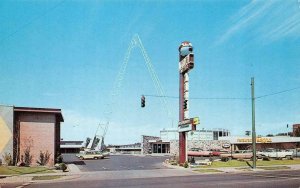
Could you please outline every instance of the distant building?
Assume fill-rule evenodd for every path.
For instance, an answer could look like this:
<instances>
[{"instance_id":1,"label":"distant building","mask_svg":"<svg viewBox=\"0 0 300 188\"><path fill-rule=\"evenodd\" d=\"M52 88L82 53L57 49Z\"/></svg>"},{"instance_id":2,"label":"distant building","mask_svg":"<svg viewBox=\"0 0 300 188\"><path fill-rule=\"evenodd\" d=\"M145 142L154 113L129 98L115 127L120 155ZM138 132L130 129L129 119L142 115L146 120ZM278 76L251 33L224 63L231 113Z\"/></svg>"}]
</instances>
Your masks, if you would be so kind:
<instances>
[{"instance_id":1,"label":"distant building","mask_svg":"<svg viewBox=\"0 0 300 188\"><path fill-rule=\"evenodd\" d=\"M79 153L81 148L83 148L83 141L65 141L61 140L60 143L60 153Z\"/></svg>"},{"instance_id":2,"label":"distant building","mask_svg":"<svg viewBox=\"0 0 300 188\"><path fill-rule=\"evenodd\" d=\"M160 137L150 136L142 136L142 154L165 154L178 155L179 147L179 134L177 129L165 129L160 131ZM225 129L216 129L208 130L203 129L199 130L193 131L188 132L187 137L188 143L187 148L193 148L198 147L196 148L211 149L223 149L223 146L229 144L229 142L224 140L220 141L219 138L231 135L230 134L229 130Z\"/></svg>"},{"instance_id":3,"label":"distant building","mask_svg":"<svg viewBox=\"0 0 300 188\"><path fill-rule=\"evenodd\" d=\"M259 137L259 135L256 139L256 146L257 150L263 150L267 148L286 149L292 149L299 148L300 146L300 137L281 136L263 137ZM232 150L244 150L251 149L252 147L252 136L230 136L228 137L223 137L219 139L221 140L225 140L230 142L230 147L231 145Z\"/></svg>"},{"instance_id":4,"label":"distant building","mask_svg":"<svg viewBox=\"0 0 300 188\"><path fill-rule=\"evenodd\" d=\"M142 143L134 143L134 144L118 145L108 145L106 149L110 151L109 152L113 153L130 154L141 154L141 149L142 151L141 144Z\"/></svg>"},{"instance_id":5,"label":"distant building","mask_svg":"<svg viewBox=\"0 0 300 188\"><path fill-rule=\"evenodd\" d=\"M204 129L202 129L194 131L190 131L187 136L188 140L203 140L201 141L208 140L217 140L220 138L218 137L230 136L230 131L226 129L217 128L217 129L208 130ZM165 129L160 131L160 137L163 141L178 140L179 138L179 134L177 129Z\"/></svg>"},{"instance_id":6,"label":"distant building","mask_svg":"<svg viewBox=\"0 0 300 188\"><path fill-rule=\"evenodd\" d=\"M48 151L50 154L50 161L48 165L53 165L57 156L59 155L60 151L60 123L64 121L63 118L62 113L60 109L44 108L20 107L10 106L6 106L0 105L0 159L5 163L2 157L6 154L11 154L14 163L20 162L23 157L26 150L30 150L30 154L32 155L32 165L37 165L36 161L39 160L40 152L44 152Z\"/></svg>"},{"instance_id":7,"label":"distant building","mask_svg":"<svg viewBox=\"0 0 300 188\"><path fill-rule=\"evenodd\" d=\"M293 135L294 137L298 136L299 138L300 134L300 124L294 124L293 127Z\"/></svg>"}]
</instances>

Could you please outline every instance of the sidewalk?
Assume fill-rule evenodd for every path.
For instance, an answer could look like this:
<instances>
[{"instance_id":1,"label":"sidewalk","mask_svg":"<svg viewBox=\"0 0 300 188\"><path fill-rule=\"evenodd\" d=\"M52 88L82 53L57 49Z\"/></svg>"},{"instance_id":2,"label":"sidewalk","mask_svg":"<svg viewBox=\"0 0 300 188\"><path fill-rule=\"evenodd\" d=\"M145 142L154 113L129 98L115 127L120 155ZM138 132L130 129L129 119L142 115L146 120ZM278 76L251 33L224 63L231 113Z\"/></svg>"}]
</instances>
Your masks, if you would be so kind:
<instances>
[{"instance_id":1,"label":"sidewalk","mask_svg":"<svg viewBox=\"0 0 300 188\"><path fill-rule=\"evenodd\" d=\"M260 169L260 167L270 167L285 166L290 168L289 170L300 170L300 165L284 165L264 166L260 166L256 169L252 169L249 167L233 167L211 168L185 168L177 166L170 165L163 163L164 166L169 167L168 169L141 170L132 170L110 171L99 171L85 172L81 172L77 166L73 164L68 164L68 172L62 172L42 174L27 174L23 175L9 176L5 178L0 178L0 185L6 184L17 183L21 183L25 184L27 183L42 182L46 183L62 181L93 180L103 180L122 179L145 178L168 177L184 176L201 175L206 175L211 173L204 173L194 171L200 169L211 169L216 170L221 172L212 172L213 174L220 173L243 173L267 171L272 171L268 170ZM61 178L52 180L39 180L33 181L32 178L36 176L62 176ZM278 169L281 171L283 169Z\"/></svg>"}]
</instances>

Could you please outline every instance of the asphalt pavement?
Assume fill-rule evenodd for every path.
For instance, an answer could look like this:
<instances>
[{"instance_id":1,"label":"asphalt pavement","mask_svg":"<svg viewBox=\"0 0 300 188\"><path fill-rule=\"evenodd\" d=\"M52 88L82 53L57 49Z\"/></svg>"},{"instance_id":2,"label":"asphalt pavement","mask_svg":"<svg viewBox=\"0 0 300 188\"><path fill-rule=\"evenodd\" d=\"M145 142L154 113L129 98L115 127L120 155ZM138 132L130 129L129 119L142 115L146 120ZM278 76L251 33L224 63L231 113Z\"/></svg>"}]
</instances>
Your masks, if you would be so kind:
<instances>
[{"instance_id":1,"label":"asphalt pavement","mask_svg":"<svg viewBox=\"0 0 300 188\"><path fill-rule=\"evenodd\" d=\"M93 160L81 160L77 158L74 154L63 155L65 163L72 163L76 164L79 169L83 172L92 171L109 171L132 170L144 170L159 169L163 169L168 168L162 165L162 163L170 156L150 156L128 155L112 155L107 158L103 159Z\"/></svg>"},{"instance_id":2,"label":"asphalt pavement","mask_svg":"<svg viewBox=\"0 0 300 188\"><path fill-rule=\"evenodd\" d=\"M5 178L4 184L0 182L0 188L21 187L54 187L58 188L62 187L66 188L83 187L128 187L159 188L200 187L217 187L234 188L243 187L247 188L254 187L285 187L300 188L300 165L290 165L288 170L274 171L268 171L260 169L247 171L235 167L217 168L222 172L207 174L193 171L193 168L185 168L168 165L162 165L162 163L168 156L143 156L121 155L112 155L109 159L99 160L79 160L73 155L69 155L63 159L71 164L73 160L80 165L69 164L69 173L43 174L31 174L19 176L14 176L10 178ZM57 180L39 181L31 181L32 176L50 176L52 175L62 175L63 177Z\"/></svg>"},{"instance_id":3,"label":"asphalt pavement","mask_svg":"<svg viewBox=\"0 0 300 188\"><path fill-rule=\"evenodd\" d=\"M278 188L299 188L300 184L300 170L294 170L288 171L257 172L238 174L212 174L181 176L166 177L144 178L107 179L79 179L74 181L66 182L46 183L42 184L36 183L26 186L32 188L37 188L41 187L48 188L52 187L61 188L59 187L68 188L87 188L85 187L94 188L99 188L103 187L108 188L116 187L129 188L179 188L185 187L192 188L203 188L201 187L210 188L214 187L231 188Z\"/></svg>"}]
</instances>

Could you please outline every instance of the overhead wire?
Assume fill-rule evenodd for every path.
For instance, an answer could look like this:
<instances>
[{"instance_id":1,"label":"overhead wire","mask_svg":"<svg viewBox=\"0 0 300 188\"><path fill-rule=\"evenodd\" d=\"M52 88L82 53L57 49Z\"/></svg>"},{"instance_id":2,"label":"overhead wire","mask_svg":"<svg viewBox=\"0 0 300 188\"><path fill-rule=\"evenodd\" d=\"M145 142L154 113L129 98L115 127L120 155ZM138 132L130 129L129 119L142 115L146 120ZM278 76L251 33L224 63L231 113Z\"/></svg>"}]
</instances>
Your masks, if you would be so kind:
<instances>
[{"instance_id":1,"label":"overhead wire","mask_svg":"<svg viewBox=\"0 0 300 188\"><path fill-rule=\"evenodd\" d=\"M256 97L256 99L267 97L275 95L284 93L295 90L300 89L300 85L299 87L292 88L290 89L284 90L277 92L267 94Z\"/></svg>"},{"instance_id":2,"label":"overhead wire","mask_svg":"<svg viewBox=\"0 0 300 188\"><path fill-rule=\"evenodd\" d=\"M199 100L249 100L252 98L248 97L191 97L188 99ZM280 91L279 92L275 92L263 95L254 98L257 99L263 98L267 97L284 93L300 89L300 85L299 87L297 87ZM172 98L177 99L180 97L176 96L170 96L154 95L148 94L143 96L162 98L160 97L167 98Z\"/></svg>"},{"instance_id":3,"label":"overhead wire","mask_svg":"<svg viewBox=\"0 0 300 188\"><path fill-rule=\"evenodd\" d=\"M245 98L229 97L190 97L189 99L203 100L207 100L205 99L210 100L249 100L252 98ZM144 95L145 97L147 96L152 97L156 97L161 98L159 97L168 98L173 98L177 99L180 97L173 96L169 96L153 95Z\"/></svg>"}]
</instances>

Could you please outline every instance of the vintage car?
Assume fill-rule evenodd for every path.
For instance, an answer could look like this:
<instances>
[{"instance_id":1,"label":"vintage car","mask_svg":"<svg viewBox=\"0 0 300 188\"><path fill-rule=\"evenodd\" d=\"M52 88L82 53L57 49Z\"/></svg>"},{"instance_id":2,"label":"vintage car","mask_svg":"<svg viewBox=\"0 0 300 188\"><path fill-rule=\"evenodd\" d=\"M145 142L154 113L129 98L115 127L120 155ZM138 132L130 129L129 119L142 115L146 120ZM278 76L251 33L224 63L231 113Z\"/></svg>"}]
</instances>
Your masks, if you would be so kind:
<instances>
[{"instance_id":1,"label":"vintage car","mask_svg":"<svg viewBox=\"0 0 300 188\"><path fill-rule=\"evenodd\" d=\"M291 159L293 156L293 151L288 151L271 148L269 148L264 151L258 153L263 157L266 157L280 159L284 158Z\"/></svg>"},{"instance_id":2,"label":"vintage car","mask_svg":"<svg viewBox=\"0 0 300 188\"><path fill-rule=\"evenodd\" d=\"M97 151L81 151L80 153L76 155L76 156L82 160L87 159L103 159L104 157L104 156L101 152Z\"/></svg>"},{"instance_id":3,"label":"vintage car","mask_svg":"<svg viewBox=\"0 0 300 188\"><path fill-rule=\"evenodd\" d=\"M226 150L214 149L212 149L208 151L211 151L212 156L219 156L223 153L228 153L228 151Z\"/></svg>"},{"instance_id":4,"label":"vintage car","mask_svg":"<svg viewBox=\"0 0 300 188\"><path fill-rule=\"evenodd\" d=\"M236 150L236 151L225 153L220 154L220 157L222 161L228 161L232 159L251 159L253 158L253 154L251 150ZM261 156L258 152L256 155L257 158L261 158Z\"/></svg>"},{"instance_id":5,"label":"vintage car","mask_svg":"<svg viewBox=\"0 0 300 188\"><path fill-rule=\"evenodd\" d=\"M198 148L191 148L190 151L187 152L188 156L201 157L203 157L212 156L212 152L210 151L205 150Z\"/></svg>"},{"instance_id":6,"label":"vintage car","mask_svg":"<svg viewBox=\"0 0 300 188\"><path fill-rule=\"evenodd\" d=\"M293 157L300 157L300 148L296 148L296 149L289 150L293 152Z\"/></svg>"}]
</instances>

